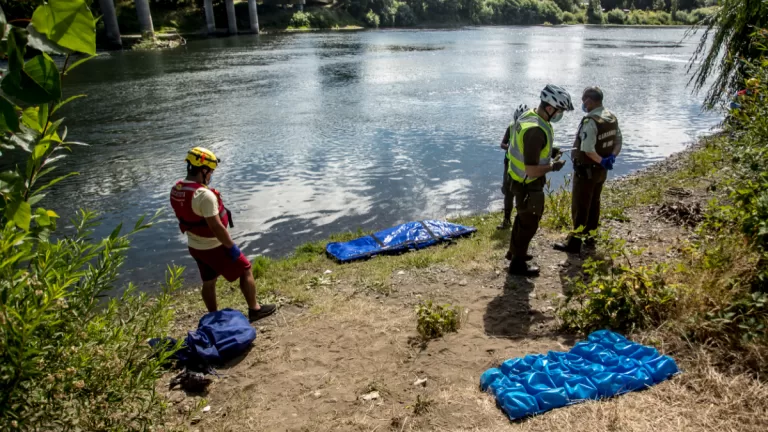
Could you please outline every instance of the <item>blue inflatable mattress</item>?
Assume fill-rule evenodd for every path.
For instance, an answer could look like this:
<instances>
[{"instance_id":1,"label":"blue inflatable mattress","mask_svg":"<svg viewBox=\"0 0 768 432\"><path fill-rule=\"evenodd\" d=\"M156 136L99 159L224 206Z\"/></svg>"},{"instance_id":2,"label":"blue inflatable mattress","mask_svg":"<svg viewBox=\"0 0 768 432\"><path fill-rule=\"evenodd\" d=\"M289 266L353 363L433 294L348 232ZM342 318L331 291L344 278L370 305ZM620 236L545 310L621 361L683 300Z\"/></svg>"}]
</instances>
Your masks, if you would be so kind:
<instances>
[{"instance_id":1,"label":"blue inflatable mattress","mask_svg":"<svg viewBox=\"0 0 768 432\"><path fill-rule=\"evenodd\" d=\"M401 252L411 249L420 249L475 232L476 228L459 225L443 221L431 220L425 220L406 223L390 228L347 242L334 242L327 244L326 253L341 262L348 262L384 253L392 253Z\"/></svg>"},{"instance_id":2,"label":"blue inflatable mattress","mask_svg":"<svg viewBox=\"0 0 768 432\"><path fill-rule=\"evenodd\" d=\"M512 420L543 413L553 409L585 401L610 397L646 388L668 379L680 371L672 357L660 354L655 348L635 343L614 332L602 330L590 334L587 341L579 342L568 352L550 352L545 355L539 354L505 360L498 368L487 369L480 377L480 388L494 395L499 406Z\"/></svg>"}]
</instances>

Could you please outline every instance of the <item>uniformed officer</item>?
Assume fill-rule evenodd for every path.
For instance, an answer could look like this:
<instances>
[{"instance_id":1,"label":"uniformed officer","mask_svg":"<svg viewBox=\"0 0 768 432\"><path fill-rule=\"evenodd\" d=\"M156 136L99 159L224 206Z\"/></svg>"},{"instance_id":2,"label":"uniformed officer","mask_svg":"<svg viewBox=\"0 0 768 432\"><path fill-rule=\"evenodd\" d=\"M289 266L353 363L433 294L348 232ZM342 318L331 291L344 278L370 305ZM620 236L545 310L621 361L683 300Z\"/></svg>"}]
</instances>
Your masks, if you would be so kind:
<instances>
[{"instance_id":1,"label":"uniformed officer","mask_svg":"<svg viewBox=\"0 0 768 432\"><path fill-rule=\"evenodd\" d=\"M509 129L508 162L509 188L507 192L512 194L517 211L512 228L510 247L506 258L510 259L509 274L524 276L538 276L540 268L527 262L532 258L528 253L528 247L537 230L544 210L545 196L543 191L546 180L546 173L560 170L565 162L559 159L561 152L553 146L553 130L551 124L559 121L565 111L572 111L573 107L569 93L562 88L554 85L547 85L542 91L540 97L541 101L537 109L531 109L521 114L512 124Z\"/></svg>"},{"instance_id":2,"label":"uniformed officer","mask_svg":"<svg viewBox=\"0 0 768 432\"><path fill-rule=\"evenodd\" d=\"M580 124L574 144L574 149L571 156L574 164L574 174L572 194L572 215L574 230L565 242L555 244L554 249L570 253L580 253L584 238L587 246L594 246L594 234L598 227L600 214L601 194L608 170L612 170L615 159L620 153L622 145L622 136L616 116L603 107L603 91L597 87L589 87L584 90L582 98L582 109L586 114Z\"/></svg>"}]
</instances>

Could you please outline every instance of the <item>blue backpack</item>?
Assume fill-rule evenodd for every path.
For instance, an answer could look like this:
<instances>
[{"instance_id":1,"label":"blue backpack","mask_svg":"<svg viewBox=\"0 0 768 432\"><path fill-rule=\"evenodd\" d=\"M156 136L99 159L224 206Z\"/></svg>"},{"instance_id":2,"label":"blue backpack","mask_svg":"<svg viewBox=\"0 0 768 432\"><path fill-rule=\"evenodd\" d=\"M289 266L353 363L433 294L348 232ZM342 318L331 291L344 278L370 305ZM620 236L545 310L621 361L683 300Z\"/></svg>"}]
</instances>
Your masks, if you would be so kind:
<instances>
[{"instance_id":1,"label":"blue backpack","mask_svg":"<svg viewBox=\"0 0 768 432\"><path fill-rule=\"evenodd\" d=\"M174 354L174 358L183 366L191 369L207 371L213 365L221 365L237 357L249 348L256 337L256 332L242 312L230 309L224 309L219 311L206 314L200 319L197 330L189 332L182 348ZM153 347L165 341L176 344L170 337L165 339L154 339L149 342Z\"/></svg>"}]
</instances>

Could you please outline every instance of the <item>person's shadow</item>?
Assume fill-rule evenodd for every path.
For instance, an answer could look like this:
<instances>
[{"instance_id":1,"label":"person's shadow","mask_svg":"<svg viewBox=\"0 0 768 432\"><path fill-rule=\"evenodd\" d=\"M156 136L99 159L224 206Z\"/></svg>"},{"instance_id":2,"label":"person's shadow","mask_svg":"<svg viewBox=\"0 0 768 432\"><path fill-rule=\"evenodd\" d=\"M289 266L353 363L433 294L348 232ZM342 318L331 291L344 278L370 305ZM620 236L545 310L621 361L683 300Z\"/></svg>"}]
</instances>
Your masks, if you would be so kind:
<instances>
[{"instance_id":1,"label":"person's shadow","mask_svg":"<svg viewBox=\"0 0 768 432\"><path fill-rule=\"evenodd\" d=\"M513 339L524 339L528 334L531 324L547 318L538 311L532 310L530 304L530 295L533 291L535 286L530 279L507 274L502 294L491 301L486 309L484 316L485 333L490 336Z\"/></svg>"}]
</instances>

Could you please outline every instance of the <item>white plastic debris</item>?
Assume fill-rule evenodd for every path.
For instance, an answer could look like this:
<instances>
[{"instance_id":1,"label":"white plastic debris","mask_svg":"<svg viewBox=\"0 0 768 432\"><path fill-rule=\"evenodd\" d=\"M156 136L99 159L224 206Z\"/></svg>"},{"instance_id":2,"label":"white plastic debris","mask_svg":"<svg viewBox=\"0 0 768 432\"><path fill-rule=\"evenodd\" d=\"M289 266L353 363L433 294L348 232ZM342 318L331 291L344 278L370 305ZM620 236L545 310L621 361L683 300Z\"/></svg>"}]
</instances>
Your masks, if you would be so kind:
<instances>
[{"instance_id":1,"label":"white plastic debris","mask_svg":"<svg viewBox=\"0 0 768 432\"><path fill-rule=\"evenodd\" d=\"M380 398L380 395L378 391L373 391L360 397L361 400L368 401L376 400Z\"/></svg>"}]
</instances>

